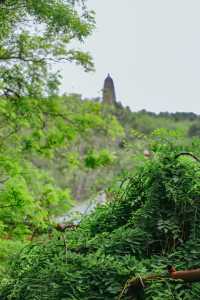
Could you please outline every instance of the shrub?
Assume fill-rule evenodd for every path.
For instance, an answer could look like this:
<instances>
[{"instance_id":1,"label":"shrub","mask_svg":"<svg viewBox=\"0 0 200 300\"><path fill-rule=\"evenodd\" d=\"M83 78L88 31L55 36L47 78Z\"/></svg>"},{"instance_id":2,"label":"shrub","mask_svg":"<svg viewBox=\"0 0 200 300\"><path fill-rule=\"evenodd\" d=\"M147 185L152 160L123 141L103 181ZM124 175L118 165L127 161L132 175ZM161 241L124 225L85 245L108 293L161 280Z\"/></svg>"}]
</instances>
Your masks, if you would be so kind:
<instances>
[{"instance_id":1,"label":"shrub","mask_svg":"<svg viewBox=\"0 0 200 300\"><path fill-rule=\"evenodd\" d=\"M61 299L80 300L137 299L198 299L200 291L200 283L195 283L190 287L182 282L175 282L171 279L157 280L150 282L145 290L128 289L121 293L127 281L136 276L144 276L150 273L161 274L167 274L166 268L167 264L174 264L178 268L194 268L199 266L200 255L199 251L200 241L200 165L190 157L176 155L183 149L175 133L168 133L161 131L153 135L152 146L152 157L143 160L132 176L125 180L121 187L117 187L114 200L96 209L94 213L84 218L79 227L74 231L70 231L60 236L56 234L53 238L45 243L37 244L25 249L18 259L14 260L8 279L3 281L1 285L1 300Z\"/></svg>"}]
</instances>

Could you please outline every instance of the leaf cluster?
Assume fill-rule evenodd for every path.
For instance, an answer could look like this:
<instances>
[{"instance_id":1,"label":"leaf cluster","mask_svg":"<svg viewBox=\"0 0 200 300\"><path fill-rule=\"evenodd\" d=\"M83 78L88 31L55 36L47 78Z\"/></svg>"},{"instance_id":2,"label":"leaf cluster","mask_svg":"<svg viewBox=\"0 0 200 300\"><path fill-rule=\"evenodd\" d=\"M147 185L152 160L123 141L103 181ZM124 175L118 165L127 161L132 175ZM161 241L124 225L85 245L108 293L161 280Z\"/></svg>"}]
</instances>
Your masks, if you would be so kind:
<instances>
[{"instance_id":1,"label":"leaf cluster","mask_svg":"<svg viewBox=\"0 0 200 300\"><path fill-rule=\"evenodd\" d=\"M78 229L74 231L70 231L60 237L56 236L44 244L37 244L28 249L15 261L10 273L11 279L2 282L1 289L2 299L47 299L117 299L121 293L121 299L199 299L200 284L196 283L189 287L183 282L175 282L169 279L159 280L150 282L145 290L123 289L127 281L131 283L133 278L137 276L144 276L152 273L167 275L166 266L170 264L175 265L177 269L194 268L199 266L200 224L200 208L199 201L200 185L200 166L192 158L181 156L176 158L182 146L175 133L169 133L164 138L164 131L154 133L152 140L152 157L141 162L134 174L124 181L120 189L117 189L115 199L101 207L97 208L95 212L83 219Z\"/></svg>"},{"instance_id":2,"label":"leaf cluster","mask_svg":"<svg viewBox=\"0 0 200 300\"><path fill-rule=\"evenodd\" d=\"M55 94L57 92L60 81L60 74L56 72L51 72L51 65L55 62L74 62L83 67L86 71L93 70L93 62L89 54L71 46L71 42L75 42L78 44L84 41L87 36L90 35L94 27L94 18L93 13L88 10L83 2L75 1L57 1L53 0L49 1L32 0L14 1L6 0L0 3L0 30L1 34L0 45L0 95L12 98L19 98L22 96L31 96L38 97Z\"/></svg>"}]
</instances>

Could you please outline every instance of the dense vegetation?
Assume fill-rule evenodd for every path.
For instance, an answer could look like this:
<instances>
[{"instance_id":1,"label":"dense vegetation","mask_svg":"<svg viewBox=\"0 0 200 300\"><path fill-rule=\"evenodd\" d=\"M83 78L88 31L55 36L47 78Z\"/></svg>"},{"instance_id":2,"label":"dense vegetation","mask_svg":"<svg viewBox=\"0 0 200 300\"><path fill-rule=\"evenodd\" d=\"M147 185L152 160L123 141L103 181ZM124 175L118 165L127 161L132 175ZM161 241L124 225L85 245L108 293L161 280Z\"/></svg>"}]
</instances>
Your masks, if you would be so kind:
<instances>
[{"instance_id":1,"label":"dense vegetation","mask_svg":"<svg viewBox=\"0 0 200 300\"><path fill-rule=\"evenodd\" d=\"M0 198L1 202L0 209L0 245L1 269L4 269L5 258L22 247L26 241L31 239L42 231L47 229L52 217L67 209L70 205L72 196L71 197L69 187L58 185L48 165L61 155L65 150L76 139L86 131L95 127L96 123L103 121L93 105L87 108L87 104L82 107L82 111L73 112L73 108L68 112L66 101L55 96L58 91L60 74L52 72L51 67L53 62L62 61L71 61L81 65L86 70L94 69L90 55L79 50L79 43L83 42L87 36L91 34L94 24L93 12L88 11L83 1L56 1L2 0L0 4L0 137ZM94 116L94 121L89 122L88 119L90 115ZM71 42L76 42L77 48L72 47ZM85 116L81 116L84 110ZM106 127L106 121L102 126ZM70 162L70 154L67 158Z\"/></svg>"},{"instance_id":2,"label":"dense vegetation","mask_svg":"<svg viewBox=\"0 0 200 300\"><path fill-rule=\"evenodd\" d=\"M181 281L175 282L168 278L151 281L145 289L131 289L131 284L121 293L128 280L138 275L143 276L150 273L161 274L167 273L166 266L171 263L179 269L199 267L200 225L200 207L199 203L200 189L200 166L195 160L186 156L177 156L182 150L190 150L190 146L183 146L175 133L166 132L162 130L153 134L151 145L151 158L144 159L129 178L125 180L121 186L115 186L115 198L110 202L98 208L89 216L84 218L78 228L74 231L68 231L63 235L54 234L47 241L34 244L30 247L23 249L20 255L13 263L9 278L2 281L1 299L114 299L198 299L200 290L200 283L187 284ZM197 155L200 151L199 143L194 142L193 148Z\"/></svg>"},{"instance_id":3,"label":"dense vegetation","mask_svg":"<svg viewBox=\"0 0 200 300\"><path fill-rule=\"evenodd\" d=\"M131 278L145 275L150 272L166 274L166 265L170 263L182 268L198 267L200 238L199 233L199 187L200 165L190 157L175 156L182 151L190 151L198 156L200 152L199 138L200 134L199 117L193 113L171 113L132 112L118 103L114 105L106 105L95 99L82 99L78 94L58 96L60 74L52 72L52 63L70 61L80 65L87 71L93 70L94 66L90 55L79 50L79 45L91 34L94 27L94 13L88 10L84 1L68 0L1 0L0 5L0 261L0 299L10 300L77 299L198 299L200 288L199 283L189 286L181 282L176 283L168 279L149 282L146 291L131 289ZM83 217L77 229L60 234L55 230L57 217L64 215L77 202L95 198L102 191L106 192L107 203L97 208L91 215ZM148 155L144 157L144 149Z\"/></svg>"}]
</instances>

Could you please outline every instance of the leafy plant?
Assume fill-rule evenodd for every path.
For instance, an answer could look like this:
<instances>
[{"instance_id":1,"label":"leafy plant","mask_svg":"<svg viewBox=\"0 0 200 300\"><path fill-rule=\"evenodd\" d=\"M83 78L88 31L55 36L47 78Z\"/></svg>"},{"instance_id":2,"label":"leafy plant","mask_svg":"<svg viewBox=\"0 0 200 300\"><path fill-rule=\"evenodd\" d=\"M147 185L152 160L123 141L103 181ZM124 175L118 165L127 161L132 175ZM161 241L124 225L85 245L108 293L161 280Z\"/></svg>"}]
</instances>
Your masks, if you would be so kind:
<instances>
[{"instance_id":1,"label":"leafy plant","mask_svg":"<svg viewBox=\"0 0 200 300\"><path fill-rule=\"evenodd\" d=\"M122 299L197 299L200 291L200 283L194 283L190 289L184 282L175 282L170 279L150 281L145 290L138 290L124 287L128 280L138 276L144 276L150 273L167 275L166 265L171 264L175 265L179 269L199 267L200 224L200 207L199 203L200 185L200 166L196 161L189 157L183 155L179 156L181 148L188 150L186 145L181 144L174 132L169 133L165 136L163 130L153 134L151 145L152 156L148 159L144 159L133 175L126 179L120 189L117 188L115 199L103 206L97 208L95 212L83 219L79 227L74 231L70 231L61 236L56 235L44 243L32 245L31 248L26 248L14 262L9 277L1 283L1 299L46 299L114 299Z\"/></svg>"}]
</instances>

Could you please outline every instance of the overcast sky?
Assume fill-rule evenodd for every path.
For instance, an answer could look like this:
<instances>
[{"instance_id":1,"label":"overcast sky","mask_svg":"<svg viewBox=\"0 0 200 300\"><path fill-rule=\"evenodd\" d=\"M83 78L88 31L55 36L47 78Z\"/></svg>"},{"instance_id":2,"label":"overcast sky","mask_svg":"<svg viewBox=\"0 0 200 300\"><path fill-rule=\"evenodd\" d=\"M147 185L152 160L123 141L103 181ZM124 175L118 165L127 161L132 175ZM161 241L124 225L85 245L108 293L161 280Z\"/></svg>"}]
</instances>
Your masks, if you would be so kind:
<instances>
[{"instance_id":1,"label":"overcast sky","mask_svg":"<svg viewBox=\"0 0 200 300\"><path fill-rule=\"evenodd\" d=\"M104 79L109 71L114 80L118 102L122 102L124 106L128 106L134 111L144 109L156 112L163 111L192 111L200 114L200 0L88 0L88 6L96 11L96 19L97 27L92 37L87 40L84 48L90 51L94 59L96 72L88 74L78 67L73 65L66 65L62 67L63 81L62 92L75 92L80 93L85 97L100 97Z\"/></svg>"}]
</instances>

